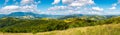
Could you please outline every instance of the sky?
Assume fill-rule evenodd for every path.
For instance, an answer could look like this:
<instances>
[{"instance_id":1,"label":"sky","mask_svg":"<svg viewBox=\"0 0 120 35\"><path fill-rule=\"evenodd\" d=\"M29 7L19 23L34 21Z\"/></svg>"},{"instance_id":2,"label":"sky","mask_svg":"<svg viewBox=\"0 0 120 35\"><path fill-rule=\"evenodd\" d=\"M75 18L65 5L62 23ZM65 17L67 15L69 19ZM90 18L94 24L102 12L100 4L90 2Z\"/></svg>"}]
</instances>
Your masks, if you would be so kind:
<instances>
[{"instance_id":1,"label":"sky","mask_svg":"<svg viewBox=\"0 0 120 35\"><path fill-rule=\"evenodd\" d=\"M64 15L79 14L83 14L98 15L120 15L120 0L0 0L0 14L9 14L15 12L31 12L39 14L43 14L54 15Z\"/></svg>"}]
</instances>

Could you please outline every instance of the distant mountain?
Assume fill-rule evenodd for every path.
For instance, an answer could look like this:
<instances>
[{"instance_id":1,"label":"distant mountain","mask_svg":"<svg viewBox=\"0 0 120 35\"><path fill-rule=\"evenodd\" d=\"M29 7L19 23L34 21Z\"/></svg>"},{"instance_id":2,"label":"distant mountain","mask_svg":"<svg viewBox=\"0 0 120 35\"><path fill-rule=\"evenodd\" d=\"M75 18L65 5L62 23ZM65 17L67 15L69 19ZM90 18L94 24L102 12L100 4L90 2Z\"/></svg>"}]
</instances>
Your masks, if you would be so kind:
<instances>
[{"instance_id":1,"label":"distant mountain","mask_svg":"<svg viewBox=\"0 0 120 35\"><path fill-rule=\"evenodd\" d=\"M0 18L5 17L15 17L19 18L24 17L32 17L30 16L37 18L55 18L63 16L64 15L50 15L42 14L38 14L30 12L14 12L10 14L6 15L2 14L0 14Z\"/></svg>"},{"instance_id":2,"label":"distant mountain","mask_svg":"<svg viewBox=\"0 0 120 35\"><path fill-rule=\"evenodd\" d=\"M0 18L5 17L7 15L3 14L0 14Z\"/></svg>"},{"instance_id":3,"label":"distant mountain","mask_svg":"<svg viewBox=\"0 0 120 35\"><path fill-rule=\"evenodd\" d=\"M72 18L76 17L89 16L103 16L109 18L116 16L119 16L117 15L93 15L81 14L77 14L65 15L50 15L42 14L38 14L30 12L14 12L12 13L7 15L3 14L0 14L0 18L5 17L18 17L16 18L26 17L24 18L28 17L41 18L56 18L61 19Z\"/></svg>"},{"instance_id":4,"label":"distant mountain","mask_svg":"<svg viewBox=\"0 0 120 35\"><path fill-rule=\"evenodd\" d=\"M30 12L16 12L12 13L6 16L12 17L23 16L34 16L35 17L40 15L38 14L37 14Z\"/></svg>"}]
</instances>

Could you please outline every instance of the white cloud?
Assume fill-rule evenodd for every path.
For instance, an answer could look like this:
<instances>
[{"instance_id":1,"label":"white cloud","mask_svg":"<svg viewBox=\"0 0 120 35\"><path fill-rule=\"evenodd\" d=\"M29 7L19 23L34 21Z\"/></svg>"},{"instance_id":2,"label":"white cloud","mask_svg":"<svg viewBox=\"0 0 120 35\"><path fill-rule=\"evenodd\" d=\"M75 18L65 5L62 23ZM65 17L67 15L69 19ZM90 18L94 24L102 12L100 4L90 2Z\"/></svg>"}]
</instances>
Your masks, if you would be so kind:
<instances>
[{"instance_id":1,"label":"white cloud","mask_svg":"<svg viewBox=\"0 0 120 35\"><path fill-rule=\"evenodd\" d=\"M78 14L82 13L76 10L80 8L81 7L77 7L73 8L75 7L65 6L55 6L53 7L48 8L48 11L46 12L47 14L56 15L68 15L73 14L77 14L80 13Z\"/></svg>"},{"instance_id":2,"label":"white cloud","mask_svg":"<svg viewBox=\"0 0 120 35\"><path fill-rule=\"evenodd\" d=\"M117 3L112 4L112 7L108 9L112 10L115 10L117 5L119 4Z\"/></svg>"},{"instance_id":3,"label":"white cloud","mask_svg":"<svg viewBox=\"0 0 120 35\"><path fill-rule=\"evenodd\" d=\"M15 6L13 5L11 6L6 6L0 9L0 13L4 14L8 14L12 12L17 11L19 8L19 6Z\"/></svg>"},{"instance_id":4,"label":"white cloud","mask_svg":"<svg viewBox=\"0 0 120 35\"><path fill-rule=\"evenodd\" d=\"M95 4L94 1L90 0L62 0L63 5L64 4L67 4L67 6L55 6L48 8L48 11L54 12L58 12L55 14L62 14L60 15L65 14L84 14L85 12L84 10L83 12L83 8L82 10L83 6ZM88 13L88 10L86 10L87 12L85 13Z\"/></svg>"},{"instance_id":5,"label":"white cloud","mask_svg":"<svg viewBox=\"0 0 120 35\"><path fill-rule=\"evenodd\" d=\"M112 7L108 9L113 10L118 9L116 7L119 3L120 5L120 0L117 1L119 2L112 4Z\"/></svg>"},{"instance_id":6,"label":"white cloud","mask_svg":"<svg viewBox=\"0 0 120 35\"><path fill-rule=\"evenodd\" d=\"M61 1L59 0L53 0L55 1L51 4L57 4Z\"/></svg>"},{"instance_id":7,"label":"white cloud","mask_svg":"<svg viewBox=\"0 0 120 35\"><path fill-rule=\"evenodd\" d=\"M90 0L77 0L72 2L71 2L70 6L81 6L94 4L94 1Z\"/></svg>"},{"instance_id":8,"label":"white cloud","mask_svg":"<svg viewBox=\"0 0 120 35\"><path fill-rule=\"evenodd\" d=\"M20 6L13 5L9 6L6 6L0 9L0 13L5 14L9 14L13 12L33 12L34 13L39 12L39 11L35 5L27 6Z\"/></svg>"},{"instance_id":9,"label":"white cloud","mask_svg":"<svg viewBox=\"0 0 120 35\"><path fill-rule=\"evenodd\" d=\"M22 12L36 12L37 10L37 6L33 5L29 6L21 6L19 10Z\"/></svg>"},{"instance_id":10,"label":"white cloud","mask_svg":"<svg viewBox=\"0 0 120 35\"><path fill-rule=\"evenodd\" d=\"M33 2L35 1L33 0L21 0L20 4L21 2L21 5L34 4Z\"/></svg>"},{"instance_id":11,"label":"white cloud","mask_svg":"<svg viewBox=\"0 0 120 35\"><path fill-rule=\"evenodd\" d=\"M117 8L115 7L112 7L108 9L112 10L115 10Z\"/></svg>"},{"instance_id":12,"label":"white cloud","mask_svg":"<svg viewBox=\"0 0 120 35\"><path fill-rule=\"evenodd\" d=\"M99 11L103 11L105 9L98 7L92 7L92 10Z\"/></svg>"},{"instance_id":13,"label":"white cloud","mask_svg":"<svg viewBox=\"0 0 120 35\"><path fill-rule=\"evenodd\" d=\"M12 6L6 6L1 9L8 9L6 10L13 9L18 9L20 7L18 6L10 5Z\"/></svg>"},{"instance_id":14,"label":"white cloud","mask_svg":"<svg viewBox=\"0 0 120 35\"><path fill-rule=\"evenodd\" d=\"M73 8L72 7L64 6L56 6L48 8L49 11L62 11L69 10L73 10Z\"/></svg>"},{"instance_id":15,"label":"white cloud","mask_svg":"<svg viewBox=\"0 0 120 35\"><path fill-rule=\"evenodd\" d=\"M50 15L52 12L57 12L53 14L56 15L64 15L77 14L96 14L101 15L102 12L98 12L98 10L101 11L102 7L101 9L96 7L96 9L94 10L92 10L89 8L76 7L63 6L54 6L56 7L52 7L48 9Z\"/></svg>"},{"instance_id":16,"label":"white cloud","mask_svg":"<svg viewBox=\"0 0 120 35\"><path fill-rule=\"evenodd\" d=\"M77 1L78 2L71 3L70 6L83 6L84 4L85 3L81 3Z\"/></svg>"},{"instance_id":17,"label":"white cloud","mask_svg":"<svg viewBox=\"0 0 120 35\"><path fill-rule=\"evenodd\" d=\"M63 5L64 4L68 4L73 2L75 0L62 0Z\"/></svg>"},{"instance_id":18,"label":"white cloud","mask_svg":"<svg viewBox=\"0 0 120 35\"><path fill-rule=\"evenodd\" d=\"M36 1L36 2L34 0L22 0L20 1L20 5L19 2L16 2L16 0L13 0L14 2L16 2L15 5L8 5L1 8L0 8L0 13L2 13L2 14L9 14L13 12L33 12L33 13L40 13L40 10L38 10L38 8L37 8L37 4L39 4L40 3L40 1ZM5 0L5 3L7 3L9 0ZM19 5L18 4L19 4Z\"/></svg>"},{"instance_id":19,"label":"white cloud","mask_svg":"<svg viewBox=\"0 0 120 35\"><path fill-rule=\"evenodd\" d=\"M63 5L64 4L67 4L69 6L81 6L94 4L94 1L92 0L62 0ZM57 4L61 1L59 0L53 0L55 1L51 4Z\"/></svg>"}]
</instances>

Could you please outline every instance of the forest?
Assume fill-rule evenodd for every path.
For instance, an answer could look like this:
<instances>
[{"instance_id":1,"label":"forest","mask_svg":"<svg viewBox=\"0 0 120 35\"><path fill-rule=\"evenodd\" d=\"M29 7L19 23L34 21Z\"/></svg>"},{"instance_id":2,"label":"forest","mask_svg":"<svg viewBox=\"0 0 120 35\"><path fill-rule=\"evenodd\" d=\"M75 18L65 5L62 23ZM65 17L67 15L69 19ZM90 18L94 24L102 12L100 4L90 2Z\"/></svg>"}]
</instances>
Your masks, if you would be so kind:
<instances>
[{"instance_id":1,"label":"forest","mask_svg":"<svg viewBox=\"0 0 120 35\"><path fill-rule=\"evenodd\" d=\"M83 27L92 26L99 25L110 24L114 24L112 23L116 24L120 23L119 20L120 22L120 17L119 16L115 17L107 18L103 16L88 16L90 17L86 16L81 16L83 17L74 17L68 18L64 17L57 19L48 18L44 18L30 19L23 19L10 17L0 18L0 32L11 33L30 33L45 32L57 30L65 30L70 28ZM63 18L65 19L62 19Z\"/></svg>"}]
</instances>

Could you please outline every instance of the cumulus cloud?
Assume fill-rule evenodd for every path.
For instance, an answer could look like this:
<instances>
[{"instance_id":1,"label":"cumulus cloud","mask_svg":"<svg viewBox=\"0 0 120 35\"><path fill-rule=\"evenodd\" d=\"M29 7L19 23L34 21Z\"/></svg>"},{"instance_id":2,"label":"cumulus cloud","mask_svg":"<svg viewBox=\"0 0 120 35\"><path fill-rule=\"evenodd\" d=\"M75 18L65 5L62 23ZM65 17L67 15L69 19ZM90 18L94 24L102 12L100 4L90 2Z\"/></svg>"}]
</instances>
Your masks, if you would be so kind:
<instances>
[{"instance_id":1,"label":"cumulus cloud","mask_svg":"<svg viewBox=\"0 0 120 35\"><path fill-rule=\"evenodd\" d=\"M33 4L34 0L21 0L20 4L21 2L21 5Z\"/></svg>"},{"instance_id":2,"label":"cumulus cloud","mask_svg":"<svg viewBox=\"0 0 120 35\"><path fill-rule=\"evenodd\" d=\"M62 11L69 10L73 10L73 8L72 7L64 6L56 6L48 8L49 11Z\"/></svg>"},{"instance_id":3,"label":"cumulus cloud","mask_svg":"<svg viewBox=\"0 0 120 35\"><path fill-rule=\"evenodd\" d=\"M62 3L65 4L69 4L73 2L75 0L62 0Z\"/></svg>"},{"instance_id":4,"label":"cumulus cloud","mask_svg":"<svg viewBox=\"0 0 120 35\"><path fill-rule=\"evenodd\" d=\"M38 10L36 5L32 5L30 6L20 6L19 10L23 12L36 12L40 10Z\"/></svg>"},{"instance_id":5,"label":"cumulus cloud","mask_svg":"<svg viewBox=\"0 0 120 35\"><path fill-rule=\"evenodd\" d=\"M115 7L112 7L108 9L112 10L115 10L117 8Z\"/></svg>"},{"instance_id":6,"label":"cumulus cloud","mask_svg":"<svg viewBox=\"0 0 120 35\"><path fill-rule=\"evenodd\" d=\"M6 6L0 9L0 13L5 14L9 14L13 12L34 12L34 13L38 11L36 6L32 5L34 6L30 5L32 6L20 6L13 5L9 6Z\"/></svg>"},{"instance_id":7,"label":"cumulus cloud","mask_svg":"<svg viewBox=\"0 0 120 35\"><path fill-rule=\"evenodd\" d=\"M53 0L55 1L51 4L57 4L61 1L59 0Z\"/></svg>"},{"instance_id":8,"label":"cumulus cloud","mask_svg":"<svg viewBox=\"0 0 120 35\"><path fill-rule=\"evenodd\" d=\"M117 5L120 4L120 0L117 1L119 2L112 4L112 7L108 9L112 10L115 10Z\"/></svg>"},{"instance_id":9,"label":"cumulus cloud","mask_svg":"<svg viewBox=\"0 0 120 35\"><path fill-rule=\"evenodd\" d=\"M64 4L68 4L70 6L81 6L94 4L94 1L92 0L62 0L63 5ZM59 0L53 0L55 1L51 4L57 4L61 1Z\"/></svg>"},{"instance_id":10,"label":"cumulus cloud","mask_svg":"<svg viewBox=\"0 0 120 35\"><path fill-rule=\"evenodd\" d=\"M115 10L117 5L117 3L114 4L113 3L111 8L108 9L112 10Z\"/></svg>"},{"instance_id":11,"label":"cumulus cloud","mask_svg":"<svg viewBox=\"0 0 120 35\"><path fill-rule=\"evenodd\" d=\"M39 13L41 11L37 8L37 4L41 3L40 2L40 1L35 2L34 0L21 0L20 3L21 4L19 5L16 4L20 4L18 3L19 2L15 3L15 5L14 4L12 5L8 5L4 6L1 8L0 9L0 13L5 14L9 14L13 12L28 12ZM5 4L6 3L10 0L5 0ZM13 0L14 2L17 2L15 1L17 0Z\"/></svg>"},{"instance_id":12,"label":"cumulus cloud","mask_svg":"<svg viewBox=\"0 0 120 35\"><path fill-rule=\"evenodd\" d=\"M62 0L62 2L63 4L67 4L67 6L53 6L53 7L48 8L48 11L52 11L52 12L54 11L54 12L57 12L57 15L59 13L59 14L88 14L91 13L92 14L93 12L92 13L91 12L88 12L89 10L87 9L85 11L83 11L86 7L84 8L84 6L91 5L95 4L93 0ZM103 10L98 8L97 10ZM59 12L57 12L58 10ZM96 9L95 9L96 10ZM86 12L87 11L87 12Z\"/></svg>"},{"instance_id":13,"label":"cumulus cloud","mask_svg":"<svg viewBox=\"0 0 120 35\"><path fill-rule=\"evenodd\" d=\"M60 14L61 15L61 14L96 14L96 15L106 15L109 14L109 15L112 14L112 12L111 13L108 13L108 12L104 12L104 9L99 7L93 7L93 6L91 6L92 8L90 8L88 5L94 5L95 4L93 0L62 0L62 2L63 4L67 4L67 6L53 6L53 7L51 7L47 10L52 11L48 13L52 13L53 14L52 12L56 12L56 13L53 13L56 14L57 13L57 14ZM118 5L118 3L112 4L112 7L108 9L110 9L113 10L116 9L116 6ZM89 7L87 8L87 6ZM57 11L59 11L58 13ZM115 13L116 13L116 12ZM119 12L118 13L119 13Z\"/></svg>"},{"instance_id":14,"label":"cumulus cloud","mask_svg":"<svg viewBox=\"0 0 120 35\"><path fill-rule=\"evenodd\" d=\"M103 11L105 9L98 7L92 7L92 10L99 11Z\"/></svg>"},{"instance_id":15,"label":"cumulus cloud","mask_svg":"<svg viewBox=\"0 0 120 35\"><path fill-rule=\"evenodd\" d=\"M68 5L72 6L81 6L94 4L94 1L90 0L77 0L73 2L70 2L72 3Z\"/></svg>"},{"instance_id":16,"label":"cumulus cloud","mask_svg":"<svg viewBox=\"0 0 120 35\"><path fill-rule=\"evenodd\" d=\"M8 13L14 12L19 9L19 6L16 6L12 5L10 6L6 6L0 9L0 13L5 14L10 14Z\"/></svg>"},{"instance_id":17,"label":"cumulus cloud","mask_svg":"<svg viewBox=\"0 0 120 35\"><path fill-rule=\"evenodd\" d=\"M20 7L18 6L10 5L12 6L6 6L1 9L8 9L6 10L14 9L18 9Z\"/></svg>"},{"instance_id":18,"label":"cumulus cloud","mask_svg":"<svg viewBox=\"0 0 120 35\"><path fill-rule=\"evenodd\" d=\"M52 7L48 9L49 13L55 12L56 12L56 16L57 15L64 15L77 14L96 14L101 15L102 13L103 12L98 12L98 10L101 11L103 9L101 8L96 8L98 7L92 8L96 10L91 10L91 8L86 8L82 7L84 8L80 7L75 7L63 6L54 6L56 7ZM54 13L54 14L55 14L55 13Z\"/></svg>"},{"instance_id":19,"label":"cumulus cloud","mask_svg":"<svg viewBox=\"0 0 120 35\"><path fill-rule=\"evenodd\" d=\"M54 0L54 2L52 3L54 5L54 4L57 4L60 3L60 1L62 1L63 4L65 4L65 6L55 6L48 8L48 10L47 10L48 12L41 12L37 9L37 4L39 4L40 3L40 1L35 1L35 0L21 0L20 3L19 2L16 2L17 0L12 0L17 3L15 3L16 5L9 5L9 6L5 6L0 9L0 13L8 14L13 12L35 12L35 13L39 13L39 14L53 14L53 15L56 15L59 14L59 15L65 15L65 14L105 14L103 13L104 9L99 7L93 7L93 6L91 6L92 8L87 8L87 6L89 7L88 5L94 5L95 3L94 3L94 0ZM114 4L112 4L112 7L108 9L113 10L116 9L117 7L116 7L120 3L120 0L118 0L118 2ZM6 5L10 0L5 0L5 3L4 4ZM110 13L106 13L106 14L110 14ZM58 11L60 11L58 12ZM100 12L99 11L100 11ZM112 12L111 12L112 13Z\"/></svg>"}]
</instances>

